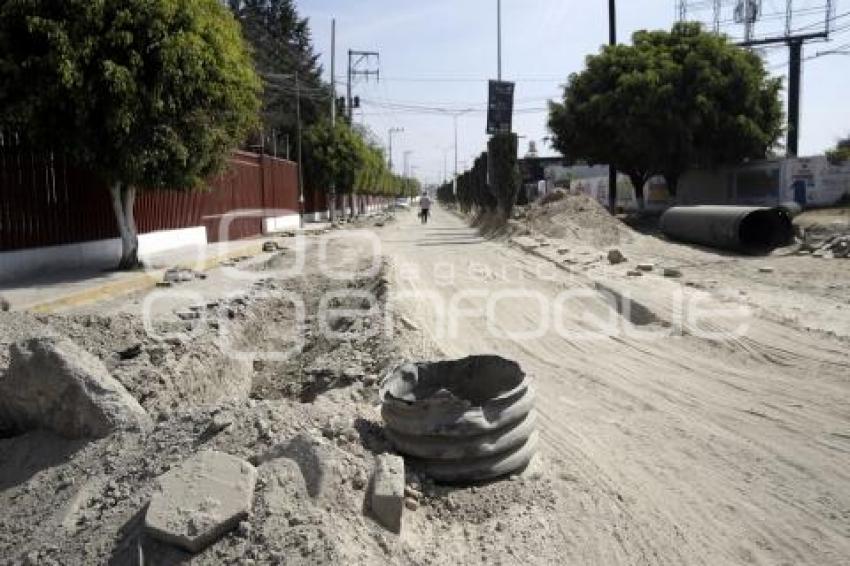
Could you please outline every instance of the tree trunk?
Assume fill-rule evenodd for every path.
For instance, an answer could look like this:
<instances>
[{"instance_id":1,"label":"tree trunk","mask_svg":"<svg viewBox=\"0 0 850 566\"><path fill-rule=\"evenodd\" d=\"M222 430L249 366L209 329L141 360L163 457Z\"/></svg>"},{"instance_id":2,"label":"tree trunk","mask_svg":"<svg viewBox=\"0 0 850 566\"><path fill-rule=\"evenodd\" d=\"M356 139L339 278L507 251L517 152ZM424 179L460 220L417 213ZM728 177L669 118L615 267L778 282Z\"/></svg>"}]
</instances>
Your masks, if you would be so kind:
<instances>
[{"instance_id":1,"label":"tree trunk","mask_svg":"<svg viewBox=\"0 0 850 566\"><path fill-rule=\"evenodd\" d=\"M635 191L635 198L637 202L639 211L643 212L645 207L644 198L644 188L647 180L646 176L634 174L630 174L629 177Z\"/></svg>"},{"instance_id":2,"label":"tree trunk","mask_svg":"<svg viewBox=\"0 0 850 566\"><path fill-rule=\"evenodd\" d=\"M136 194L136 188L118 182L111 185L110 190L111 199L122 244L122 254L118 266L118 270L130 270L139 267L141 263L138 258L138 238L134 215L134 206Z\"/></svg>"},{"instance_id":3,"label":"tree trunk","mask_svg":"<svg viewBox=\"0 0 850 566\"><path fill-rule=\"evenodd\" d=\"M668 191L671 197L674 199L677 197L679 178L680 178L679 174L665 174L664 176Z\"/></svg>"}]
</instances>

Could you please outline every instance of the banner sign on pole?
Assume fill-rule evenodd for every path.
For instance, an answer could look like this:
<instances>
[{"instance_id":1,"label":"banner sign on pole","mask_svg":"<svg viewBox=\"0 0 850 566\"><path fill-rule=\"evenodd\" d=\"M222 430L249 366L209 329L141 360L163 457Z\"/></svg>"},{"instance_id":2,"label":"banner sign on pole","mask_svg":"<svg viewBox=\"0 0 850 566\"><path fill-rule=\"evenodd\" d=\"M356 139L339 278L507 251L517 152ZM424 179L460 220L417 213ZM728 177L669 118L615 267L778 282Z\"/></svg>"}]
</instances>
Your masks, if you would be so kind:
<instances>
[{"instance_id":1,"label":"banner sign on pole","mask_svg":"<svg viewBox=\"0 0 850 566\"><path fill-rule=\"evenodd\" d=\"M512 130L512 120L513 112L515 83L511 82L497 81L490 80L489 85L489 95L487 129L487 135L493 135L499 133L510 133Z\"/></svg>"}]
</instances>

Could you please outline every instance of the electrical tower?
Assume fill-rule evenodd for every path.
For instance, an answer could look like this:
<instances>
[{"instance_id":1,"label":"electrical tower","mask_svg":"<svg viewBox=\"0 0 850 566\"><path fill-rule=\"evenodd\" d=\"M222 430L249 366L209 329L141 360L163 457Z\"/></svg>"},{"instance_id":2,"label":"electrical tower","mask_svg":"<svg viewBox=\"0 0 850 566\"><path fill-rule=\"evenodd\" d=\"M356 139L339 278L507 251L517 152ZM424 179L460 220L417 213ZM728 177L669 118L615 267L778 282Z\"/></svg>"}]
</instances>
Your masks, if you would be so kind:
<instances>
[{"instance_id":1,"label":"electrical tower","mask_svg":"<svg viewBox=\"0 0 850 566\"><path fill-rule=\"evenodd\" d=\"M805 42L828 40L834 16L835 1L831 0L808 1L805 6L795 7L793 0L786 0L781 10L776 8L779 0L770 3L774 10L766 10L764 0L677 0L677 14L679 21L696 21L709 24L715 33L724 33L741 47L751 47L787 44L790 51L788 97L788 126L786 150L789 157L797 157L799 144L802 59L802 49Z\"/></svg>"},{"instance_id":2,"label":"electrical tower","mask_svg":"<svg viewBox=\"0 0 850 566\"><path fill-rule=\"evenodd\" d=\"M379 82L380 78L380 71L378 67L380 60L379 52L367 51L348 50L348 57L347 96L347 110L349 124L353 123L353 111L355 107L359 108L359 97L352 97L353 82L359 77L364 77L367 82L374 76Z\"/></svg>"}]
</instances>

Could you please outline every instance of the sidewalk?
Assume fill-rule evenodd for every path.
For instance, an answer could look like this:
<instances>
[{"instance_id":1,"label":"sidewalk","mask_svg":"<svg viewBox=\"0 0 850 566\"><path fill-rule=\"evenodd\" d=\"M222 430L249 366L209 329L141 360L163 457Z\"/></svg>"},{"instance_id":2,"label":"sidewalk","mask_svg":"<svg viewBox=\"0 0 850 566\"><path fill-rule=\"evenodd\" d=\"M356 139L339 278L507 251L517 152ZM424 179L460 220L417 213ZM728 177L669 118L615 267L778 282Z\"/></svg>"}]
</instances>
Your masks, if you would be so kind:
<instances>
[{"instance_id":1,"label":"sidewalk","mask_svg":"<svg viewBox=\"0 0 850 566\"><path fill-rule=\"evenodd\" d=\"M0 290L0 294L10 303L12 310L25 310L44 313L58 312L152 288L161 280L166 269L178 266L204 272L230 259L246 256L252 257L261 254L263 243L269 241L281 241L279 237L271 235L265 237L209 244L203 247L191 246L151 255L144 258L146 269L129 272L101 271L88 268L51 274L42 277L20 281L14 287L6 286ZM329 225L317 222L305 228L305 234L325 230Z\"/></svg>"}]
</instances>

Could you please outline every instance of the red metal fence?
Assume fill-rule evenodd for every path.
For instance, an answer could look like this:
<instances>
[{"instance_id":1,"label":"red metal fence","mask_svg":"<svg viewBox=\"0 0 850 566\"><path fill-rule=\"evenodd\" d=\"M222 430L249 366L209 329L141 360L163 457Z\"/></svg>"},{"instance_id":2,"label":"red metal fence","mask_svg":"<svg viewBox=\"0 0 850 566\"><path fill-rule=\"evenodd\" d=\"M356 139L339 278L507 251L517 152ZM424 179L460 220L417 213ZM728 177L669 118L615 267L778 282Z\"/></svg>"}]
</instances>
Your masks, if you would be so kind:
<instances>
[{"instance_id":1,"label":"red metal fence","mask_svg":"<svg viewBox=\"0 0 850 566\"><path fill-rule=\"evenodd\" d=\"M117 237L118 233L107 188L96 176L72 166L60 155L35 151L21 144L15 135L0 131L0 251L5 251L89 241ZM138 195L135 212L139 233L199 226L206 226L208 241L245 238L262 234L263 217L284 210L298 213L297 165L292 162L245 152L235 152L230 159L227 171L209 180L209 190L196 192L158 191L143 192ZM222 224L222 220L236 210L251 212Z\"/></svg>"}]
</instances>

